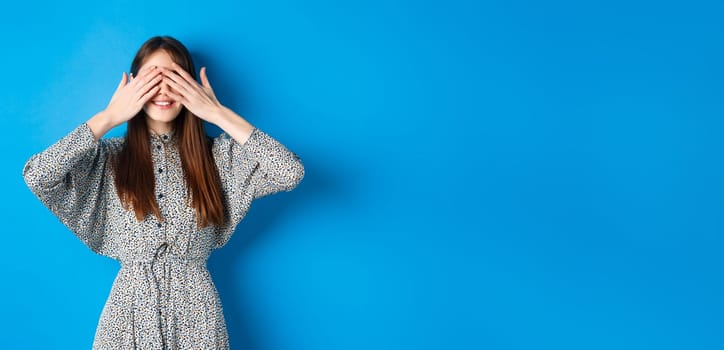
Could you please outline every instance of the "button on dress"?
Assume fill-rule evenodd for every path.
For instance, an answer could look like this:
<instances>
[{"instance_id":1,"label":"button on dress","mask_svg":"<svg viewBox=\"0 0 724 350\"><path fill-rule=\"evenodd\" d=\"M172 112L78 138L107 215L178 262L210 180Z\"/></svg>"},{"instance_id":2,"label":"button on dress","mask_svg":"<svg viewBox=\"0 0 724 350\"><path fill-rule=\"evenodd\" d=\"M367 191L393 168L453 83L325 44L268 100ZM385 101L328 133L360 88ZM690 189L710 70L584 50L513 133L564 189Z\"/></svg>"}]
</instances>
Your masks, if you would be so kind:
<instances>
[{"instance_id":1,"label":"button on dress","mask_svg":"<svg viewBox=\"0 0 724 350\"><path fill-rule=\"evenodd\" d=\"M207 268L208 258L213 250L223 247L247 212L253 200L282 191L292 191L304 177L304 168L299 156L256 127L246 142L242 145L225 133L211 139L213 157L219 173L223 193L225 222L222 226L197 227L195 210L190 204L190 193L185 182L176 137L173 132L161 135L148 133L154 169L156 198L163 217L163 222L150 213L139 223L134 213L123 208L116 191L110 158L120 150L125 139L119 137L96 140L87 124L83 123L47 149L30 157L22 172L28 187L91 251L120 261L120 268L102 311L92 345L92 349L229 349L229 341L220 298Z\"/></svg>"}]
</instances>

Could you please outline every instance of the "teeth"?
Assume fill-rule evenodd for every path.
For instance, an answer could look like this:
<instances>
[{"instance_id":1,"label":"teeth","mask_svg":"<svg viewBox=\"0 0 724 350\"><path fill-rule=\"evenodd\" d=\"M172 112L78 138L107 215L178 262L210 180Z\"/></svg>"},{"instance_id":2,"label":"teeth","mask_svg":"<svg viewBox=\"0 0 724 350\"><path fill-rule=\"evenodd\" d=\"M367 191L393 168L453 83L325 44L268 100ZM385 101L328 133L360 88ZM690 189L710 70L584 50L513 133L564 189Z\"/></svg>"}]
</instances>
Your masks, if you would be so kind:
<instances>
[{"instance_id":1,"label":"teeth","mask_svg":"<svg viewBox=\"0 0 724 350\"><path fill-rule=\"evenodd\" d=\"M155 101L154 104L161 106L167 106L171 104L170 102L166 101Z\"/></svg>"}]
</instances>

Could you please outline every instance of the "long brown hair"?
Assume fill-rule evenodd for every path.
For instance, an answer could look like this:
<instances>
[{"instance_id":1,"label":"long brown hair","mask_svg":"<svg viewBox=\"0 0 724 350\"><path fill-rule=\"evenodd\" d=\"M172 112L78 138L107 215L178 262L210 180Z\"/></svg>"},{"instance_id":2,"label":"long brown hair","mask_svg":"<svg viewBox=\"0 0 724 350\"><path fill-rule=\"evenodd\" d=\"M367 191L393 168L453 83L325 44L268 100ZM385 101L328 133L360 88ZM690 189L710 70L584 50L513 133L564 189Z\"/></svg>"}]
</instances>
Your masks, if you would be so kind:
<instances>
[{"instance_id":1,"label":"long brown hair","mask_svg":"<svg viewBox=\"0 0 724 350\"><path fill-rule=\"evenodd\" d=\"M224 210L219 177L211 151L211 146L204 130L202 120L183 107L174 121L175 136L177 137L182 168L191 199L191 205L196 209L198 227L204 227L210 224L221 225L224 220ZM116 189L125 209L134 211L137 219L141 221L148 214L154 214L161 222L163 220L155 194L155 178L149 144L149 132L146 120L146 113L142 110L128 122L125 139L122 149L115 158L114 167ZM138 75L138 70L148 56L159 50L165 50L177 64L178 64L196 80L195 69L189 52L181 42L169 36L157 36L149 39L141 46L132 62L131 71L134 75Z\"/></svg>"}]
</instances>

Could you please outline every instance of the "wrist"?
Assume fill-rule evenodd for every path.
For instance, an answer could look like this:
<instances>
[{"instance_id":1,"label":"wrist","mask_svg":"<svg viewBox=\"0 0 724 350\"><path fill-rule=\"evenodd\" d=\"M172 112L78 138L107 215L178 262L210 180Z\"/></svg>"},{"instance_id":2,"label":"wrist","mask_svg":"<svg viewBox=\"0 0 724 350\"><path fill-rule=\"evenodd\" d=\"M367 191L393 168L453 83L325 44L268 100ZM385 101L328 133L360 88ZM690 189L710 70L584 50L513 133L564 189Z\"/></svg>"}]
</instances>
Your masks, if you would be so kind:
<instances>
[{"instance_id":1,"label":"wrist","mask_svg":"<svg viewBox=\"0 0 724 350\"><path fill-rule=\"evenodd\" d=\"M103 110L92 117L86 122L93 133L96 140L99 140L104 134L115 126L113 123L113 117L107 110Z\"/></svg>"},{"instance_id":2,"label":"wrist","mask_svg":"<svg viewBox=\"0 0 724 350\"><path fill-rule=\"evenodd\" d=\"M207 121L211 123L220 127L225 123L229 121L235 114L234 112L222 105L221 105L216 108L210 113L208 115Z\"/></svg>"},{"instance_id":3,"label":"wrist","mask_svg":"<svg viewBox=\"0 0 724 350\"><path fill-rule=\"evenodd\" d=\"M221 106L221 112L216 116L216 120L214 123L238 142L244 144L252 132L254 127L242 117L227 107Z\"/></svg>"}]
</instances>

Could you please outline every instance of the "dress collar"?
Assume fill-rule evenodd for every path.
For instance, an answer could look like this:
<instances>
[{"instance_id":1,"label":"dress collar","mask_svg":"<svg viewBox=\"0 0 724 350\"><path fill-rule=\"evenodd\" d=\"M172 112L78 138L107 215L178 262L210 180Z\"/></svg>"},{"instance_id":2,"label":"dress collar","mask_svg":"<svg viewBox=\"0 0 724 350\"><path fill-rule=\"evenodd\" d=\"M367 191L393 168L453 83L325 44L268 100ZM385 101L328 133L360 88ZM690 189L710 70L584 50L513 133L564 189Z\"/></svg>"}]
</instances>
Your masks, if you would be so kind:
<instances>
[{"instance_id":1,"label":"dress collar","mask_svg":"<svg viewBox=\"0 0 724 350\"><path fill-rule=\"evenodd\" d=\"M175 138L175 131L173 130L170 131L165 133L158 134L154 132L155 131L149 129L149 133L152 140L164 143L172 142Z\"/></svg>"}]
</instances>

